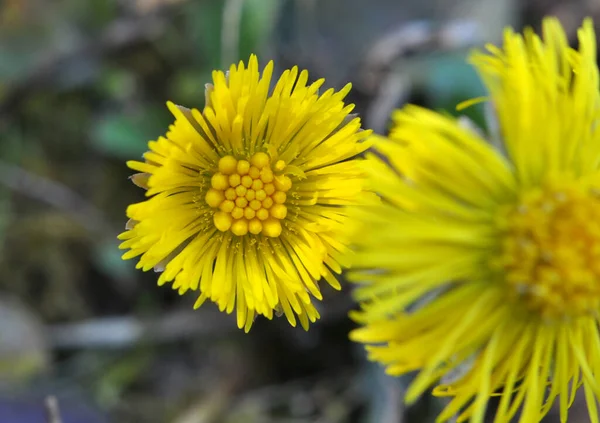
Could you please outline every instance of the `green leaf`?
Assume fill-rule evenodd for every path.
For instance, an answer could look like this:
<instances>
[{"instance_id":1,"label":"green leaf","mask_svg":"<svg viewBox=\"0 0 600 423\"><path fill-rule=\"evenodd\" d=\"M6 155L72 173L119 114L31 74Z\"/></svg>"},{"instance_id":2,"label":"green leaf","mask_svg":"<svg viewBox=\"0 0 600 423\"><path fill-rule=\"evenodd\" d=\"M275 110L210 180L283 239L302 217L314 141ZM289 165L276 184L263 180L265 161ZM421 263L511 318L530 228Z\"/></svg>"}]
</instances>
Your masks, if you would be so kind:
<instances>
[{"instance_id":1,"label":"green leaf","mask_svg":"<svg viewBox=\"0 0 600 423\"><path fill-rule=\"evenodd\" d=\"M464 115L470 118L479 126L484 128L483 105L472 106L458 112L455 106L466 100L485 95L485 89L479 77L474 69L466 60L464 51L432 57L426 62L427 70L424 82L425 92L430 102L429 106L435 109L444 109L453 116Z\"/></svg>"},{"instance_id":2,"label":"green leaf","mask_svg":"<svg viewBox=\"0 0 600 423\"><path fill-rule=\"evenodd\" d=\"M167 131L170 122L165 108L148 108L136 114L110 114L99 120L92 128L92 145L100 151L107 154L123 160L139 158L147 149L147 141L156 139Z\"/></svg>"}]
</instances>

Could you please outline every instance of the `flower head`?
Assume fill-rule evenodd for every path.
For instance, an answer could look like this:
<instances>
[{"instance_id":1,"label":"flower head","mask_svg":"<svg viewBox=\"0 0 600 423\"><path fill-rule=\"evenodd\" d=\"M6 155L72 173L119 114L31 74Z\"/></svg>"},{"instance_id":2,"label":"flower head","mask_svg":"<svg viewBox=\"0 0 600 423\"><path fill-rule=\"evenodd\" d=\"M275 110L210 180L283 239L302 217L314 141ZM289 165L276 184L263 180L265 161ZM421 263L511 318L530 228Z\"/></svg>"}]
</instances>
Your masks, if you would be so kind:
<instances>
[{"instance_id":1,"label":"flower head","mask_svg":"<svg viewBox=\"0 0 600 423\"><path fill-rule=\"evenodd\" d=\"M355 290L362 309L353 315L363 326L350 334L354 340L366 343L370 358L385 364L393 376L412 371L420 372L405 395L409 403L434 384L434 394L452 397L437 421L446 421L458 415L458 421L482 422L490 395L500 396L494 422L507 423L522 408L520 423L538 423L558 397L562 422L576 390L582 384L592 422L598 422L597 400L600 396L600 104L595 37L592 22L587 20L579 31L579 50L570 49L561 26L554 18L543 22L543 40L528 29L523 36L506 30L503 48L488 46L489 53L477 52L470 56L489 91L490 143L471 124L411 105L395 113L390 139L375 142L382 159L372 156L366 163L383 200L364 213L370 229L357 240L357 252L351 277L364 285Z\"/></svg>"},{"instance_id":2,"label":"flower head","mask_svg":"<svg viewBox=\"0 0 600 423\"><path fill-rule=\"evenodd\" d=\"M182 294L190 290L199 292L197 308L208 298L229 314L236 308L238 326L248 331L258 314L271 319L274 311L284 313L291 325L296 326L296 316L305 329L319 317L310 297L323 299L317 282L322 277L337 290L341 287L332 272L339 273L346 264L347 208L362 201L364 176L355 157L369 146L364 141L370 132L360 130L360 119L349 115L354 105L345 105L343 100L351 88L349 84L337 93L332 88L319 96L318 91L324 79L308 84L308 72L296 69L286 70L271 91L272 61L259 73L257 58L252 55L246 68L242 61L227 72L213 71L213 85L207 84L205 109L201 112L167 103L176 119L166 136L151 142L143 162L131 161L127 166L140 172L132 180L147 190L147 200L128 207L128 230L120 235L125 259L140 256L137 268L161 271L159 286L169 282Z\"/></svg>"}]
</instances>

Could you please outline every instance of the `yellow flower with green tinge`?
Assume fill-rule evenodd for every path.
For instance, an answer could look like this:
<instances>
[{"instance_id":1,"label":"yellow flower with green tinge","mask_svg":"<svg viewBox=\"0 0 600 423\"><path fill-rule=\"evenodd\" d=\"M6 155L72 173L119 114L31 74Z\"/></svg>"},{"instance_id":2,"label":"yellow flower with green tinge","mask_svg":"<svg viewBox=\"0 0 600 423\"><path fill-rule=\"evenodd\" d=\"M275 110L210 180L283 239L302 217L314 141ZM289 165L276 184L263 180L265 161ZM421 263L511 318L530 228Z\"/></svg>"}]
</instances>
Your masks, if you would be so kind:
<instances>
[{"instance_id":1,"label":"yellow flower with green tinge","mask_svg":"<svg viewBox=\"0 0 600 423\"><path fill-rule=\"evenodd\" d=\"M451 397L438 422L449 420L483 422L490 396L500 397L494 423L507 423L521 410L519 423L538 423L556 401L564 423L577 388L582 387L592 423L599 423L597 403L600 395L600 106L595 36L592 22L587 19L578 33L579 47L573 50L556 18L543 21L543 39L528 29L522 35L506 30L503 47L488 46L488 52L475 52L470 58L490 93L485 99L490 113L489 142L470 123L411 105L393 114L394 125L388 139L378 139L374 145L380 156L371 155L365 166L383 201L360 213L369 228L356 240L357 252L350 278L362 285L354 292L362 307L352 315L363 326L351 332L352 339L366 344L370 359L383 363L391 375L419 371L405 395L410 403L435 384L434 394Z\"/></svg>"},{"instance_id":2,"label":"yellow flower with green tinge","mask_svg":"<svg viewBox=\"0 0 600 423\"><path fill-rule=\"evenodd\" d=\"M150 142L143 161L128 161L129 167L139 172L132 177L134 183L146 189L147 200L127 207L127 231L120 235L125 259L139 257L138 268L161 271L159 286L169 282L182 294L188 291L198 291L197 308L207 299L217 304L220 310L230 313L236 310L238 326L248 332L257 314L272 319L274 312L282 312L293 327L298 319L305 329L320 316L311 299L322 299L318 282L322 277L337 290L341 287L333 273L340 273L347 264L348 209L362 202L367 195L363 190L364 173L356 156L369 147L366 140L370 132L361 130L360 119L350 114L354 106L343 101L350 90L350 84L338 92L330 89L319 95L318 91L324 79L308 84L308 73L294 68L285 71L271 88L273 61L260 73L256 56L251 56L247 68L243 62L231 66L228 72L213 71L213 84L207 85L204 111L167 104L175 119L166 136Z\"/></svg>"}]
</instances>

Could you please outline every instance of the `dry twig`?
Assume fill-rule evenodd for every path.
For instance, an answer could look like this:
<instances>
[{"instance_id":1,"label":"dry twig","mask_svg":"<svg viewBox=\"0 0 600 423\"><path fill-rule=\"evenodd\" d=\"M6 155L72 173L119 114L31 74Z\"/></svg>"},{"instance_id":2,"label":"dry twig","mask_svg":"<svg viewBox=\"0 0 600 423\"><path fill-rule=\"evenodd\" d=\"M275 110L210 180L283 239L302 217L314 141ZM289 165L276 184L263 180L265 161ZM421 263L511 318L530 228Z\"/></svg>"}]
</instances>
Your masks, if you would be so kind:
<instances>
[{"instance_id":1,"label":"dry twig","mask_svg":"<svg viewBox=\"0 0 600 423\"><path fill-rule=\"evenodd\" d=\"M44 402L44 405L46 412L47 423L62 423L62 419L61 419L59 407L57 398L54 396L47 396Z\"/></svg>"},{"instance_id":2,"label":"dry twig","mask_svg":"<svg viewBox=\"0 0 600 423\"><path fill-rule=\"evenodd\" d=\"M88 202L78 194L67 187L61 184L31 173L21 168L6 162L0 160L0 184L1 184L12 190L50 205L71 215L84 227L95 233L103 234L112 232L112 228L105 220L101 212L94 206Z\"/></svg>"}]
</instances>

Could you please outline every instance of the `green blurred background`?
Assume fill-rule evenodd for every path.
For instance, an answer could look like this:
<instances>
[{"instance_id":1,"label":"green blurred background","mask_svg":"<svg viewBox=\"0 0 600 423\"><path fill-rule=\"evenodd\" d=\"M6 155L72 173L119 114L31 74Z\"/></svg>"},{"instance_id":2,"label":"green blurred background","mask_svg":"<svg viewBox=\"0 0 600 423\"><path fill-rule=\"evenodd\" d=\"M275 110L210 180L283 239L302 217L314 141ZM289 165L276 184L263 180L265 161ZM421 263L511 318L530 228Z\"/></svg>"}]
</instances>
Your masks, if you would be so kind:
<instances>
[{"instance_id":1,"label":"green blurred background","mask_svg":"<svg viewBox=\"0 0 600 423\"><path fill-rule=\"evenodd\" d=\"M43 401L49 395L57 396L63 423L123 422L224 423L365 423L432 422L444 400L426 397L408 410L401 404L402 391L411 378L391 379L365 360L362 348L346 340L352 325L346 316L352 305L348 288L340 294L327 289L320 308L323 319L308 332L288 327L287 322L258 320L248 336L237 330L233 317L218 313L212 304L192 312L193 296L180 297L167 287L156 288L157 275L134 271L134 262L122 262L115 237L124 228L126 204L143 199L143 193L129 182L125 160L139 158L146 148L146 142L164 133L172 120L164 104L168 100L190 107L203 108L204 86L213 71L257 52L262 65L275 58L277 72L296 64L309 70L312 78L326 77L328 87L340 87L349 81L355 85L350 97L367 126L385 134L390 111L409 101L454 113L456 103L481 94L483 89L464 57L471 47L498 41L505 25L538 27L542 16L551 14L559 16L572 40L584 15L600 16L600 2L577 0L0 0L0 423L56 422L45 416ZM466 114L483 125L481 108L473 107ZM572 422L588 422L578 410L576 403ZM552 413L546 421L558 421Z\"/></svg>"}]
</instances>

